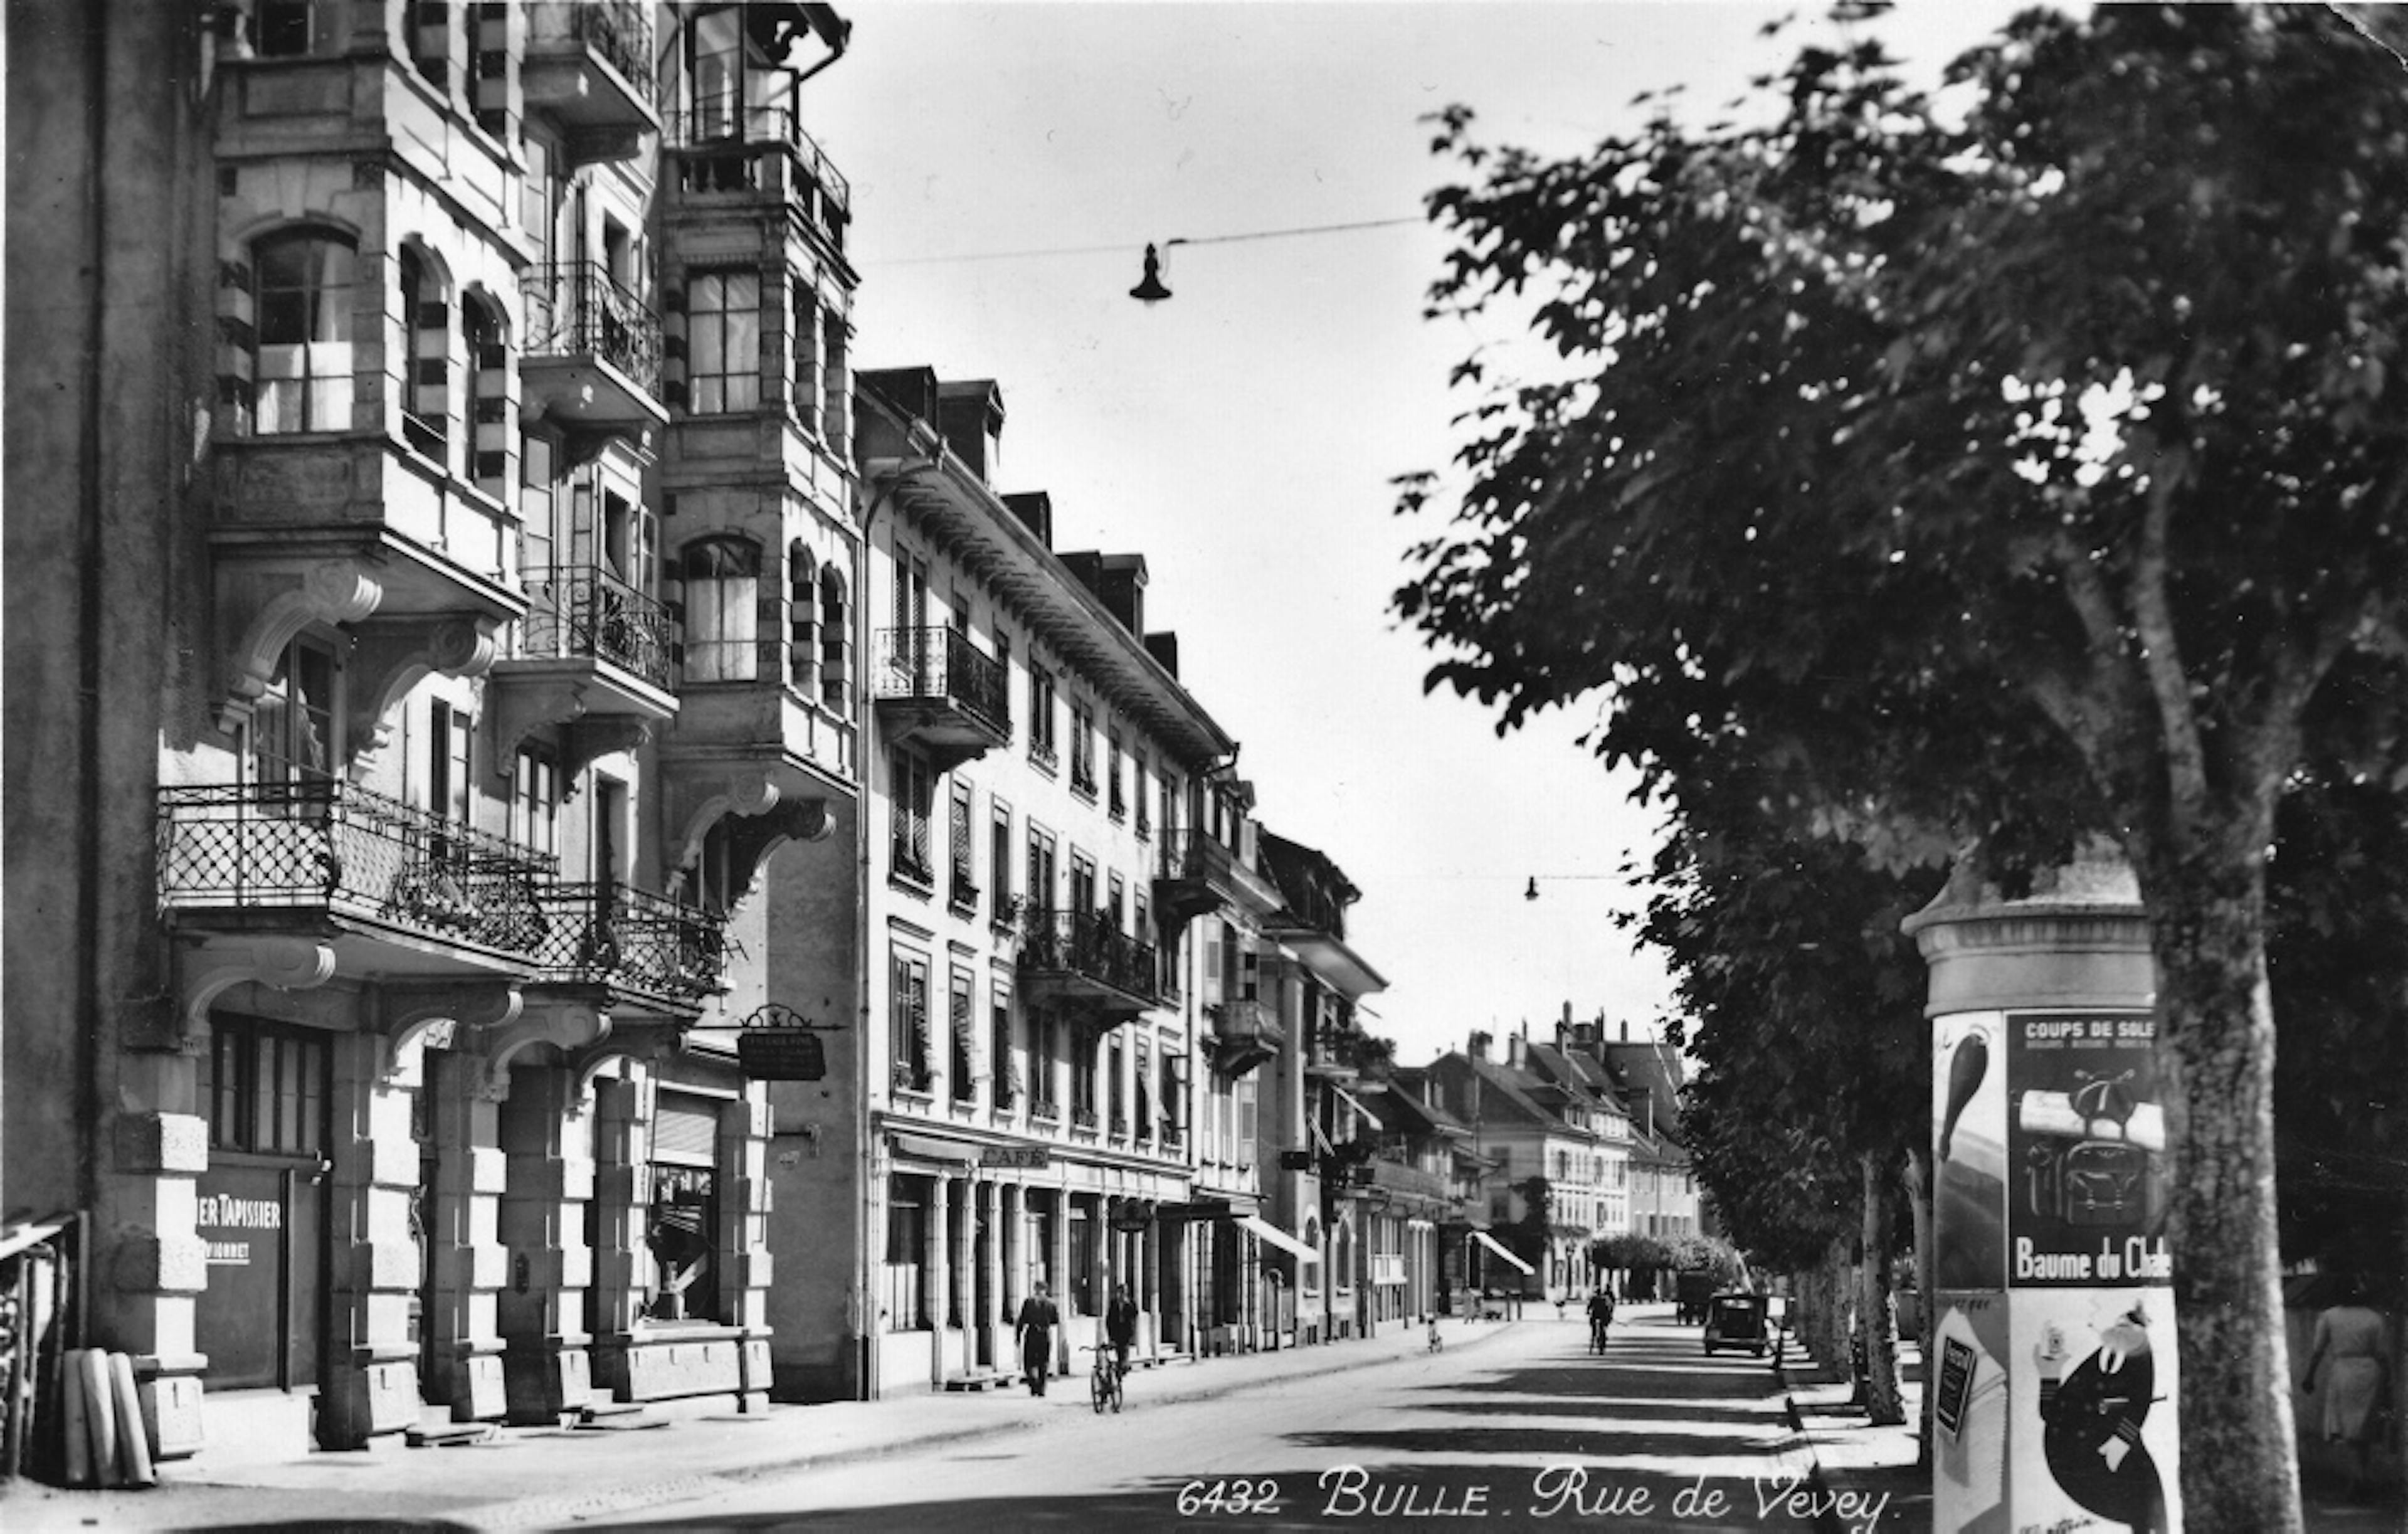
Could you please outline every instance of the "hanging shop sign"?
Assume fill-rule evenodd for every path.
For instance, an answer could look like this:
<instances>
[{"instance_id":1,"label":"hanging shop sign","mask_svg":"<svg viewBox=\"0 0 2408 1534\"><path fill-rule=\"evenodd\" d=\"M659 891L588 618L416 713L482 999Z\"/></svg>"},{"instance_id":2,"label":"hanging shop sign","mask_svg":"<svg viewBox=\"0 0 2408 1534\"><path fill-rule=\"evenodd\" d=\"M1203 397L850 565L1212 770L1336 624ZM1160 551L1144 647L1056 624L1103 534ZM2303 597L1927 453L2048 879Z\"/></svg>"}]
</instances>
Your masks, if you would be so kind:
<instances>
[{"instance_id":1,"label":"hanging shop sign","mask_svg":"<svg viewBox=\"0 0 2408 1534\"><path fill-rule=\"evenodd\" d=\"M750 1078L766 1081L814 1082L825 1079L827 1072L824 1044L819 1034L833 1025L814 1024L795 1010L768 1002L737 1023L738 1065Z\"/></svg>"}]
</instances>

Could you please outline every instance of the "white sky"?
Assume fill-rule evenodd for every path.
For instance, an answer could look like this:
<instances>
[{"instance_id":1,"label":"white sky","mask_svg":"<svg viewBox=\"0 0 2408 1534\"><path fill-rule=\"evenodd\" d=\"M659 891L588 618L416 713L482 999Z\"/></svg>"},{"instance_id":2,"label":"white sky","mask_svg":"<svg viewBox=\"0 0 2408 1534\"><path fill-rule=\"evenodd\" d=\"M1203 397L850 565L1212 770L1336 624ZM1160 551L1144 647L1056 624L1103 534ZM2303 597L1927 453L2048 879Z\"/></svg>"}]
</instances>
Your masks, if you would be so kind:
<instances>
[{"instance_id":1,"label":"white sky","mask_svg":"<svg viewBox=\"0 0 2408 1534\"><path fill-rule=\"evenodd\" d=\"M853 183L858 366L932 366L942 377L996 379L1007 409L998 488L1052 492L1057 549L1141 552L1149 563L1148 627L1179 633L1182 680L1241 747L1267 826L1330 854L1364 894L1350 914L1349 942L1390 982L1369 1004L1405 1063L1423 1063L1476 1028L1544 1030L1562 1007L1644 1025L1668 999L1663 967L1610 924L1637 900L1615 872L1654 847L1653 822L1574 740L1596 705L1498 739L1491 710L1421 687L1432 656L1387 610L1409 542L1440 531L1440 517L1396 518L1392 477L1448 466L1457 437L1447 372L1477 345L1513 338L1419 318L1445 244L1424 224L1171 249L1165 276L1176 297L1150 308L1128 298L1145 244L1419 216L1425 194L1456 172L1431 155L1426 114L1455 101L1476 109L1479 137L1563 154L1638 122L1633 95L1685 83L1688 121L1702 122L1810 38L1839 40L1822 8L1729 4L856 4L850 53L807 87L809 128ZM1897 53L1929 68L2003 24L2016 5L1912 0L1874 27ZM1767 20L1800 16L1779 39L1757 36Z\"/></svg>"}]
</instances>

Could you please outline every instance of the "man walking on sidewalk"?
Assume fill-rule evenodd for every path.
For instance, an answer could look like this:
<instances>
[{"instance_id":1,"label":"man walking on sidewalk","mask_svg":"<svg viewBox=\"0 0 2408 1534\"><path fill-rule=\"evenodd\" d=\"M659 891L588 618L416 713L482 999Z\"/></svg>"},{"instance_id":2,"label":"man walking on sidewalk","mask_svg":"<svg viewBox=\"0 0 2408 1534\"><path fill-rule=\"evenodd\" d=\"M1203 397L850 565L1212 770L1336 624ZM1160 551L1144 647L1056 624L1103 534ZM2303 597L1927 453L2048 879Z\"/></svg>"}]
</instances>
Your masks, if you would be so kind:
<instances>
[{"instance_id":1,"label":"man walking on sidewalk","mask_svg":"<svg viewBox=\"0 0 2408 1534\"><path fill-rule=\"evenodd\" d=\"M1025 1301L1015 1325L1015 1338L1020 1344L1025 1382L1033 1397L1043 1397L1053 1352L1052 1335L1060 1319L1058 1310L1049 1297L1045 1282L1036 1283L1033 1295Z\"/></svg>"}]
</instances>

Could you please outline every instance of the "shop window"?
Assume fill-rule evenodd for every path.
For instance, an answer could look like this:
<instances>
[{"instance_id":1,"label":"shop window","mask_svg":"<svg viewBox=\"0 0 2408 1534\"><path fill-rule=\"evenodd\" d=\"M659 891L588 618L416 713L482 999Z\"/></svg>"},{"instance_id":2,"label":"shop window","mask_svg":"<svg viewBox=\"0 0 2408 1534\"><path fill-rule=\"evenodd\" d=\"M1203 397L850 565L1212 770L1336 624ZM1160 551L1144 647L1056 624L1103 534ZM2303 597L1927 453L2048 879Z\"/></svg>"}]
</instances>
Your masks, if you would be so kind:
<instances>
[{"instance_id":1,"label":"shop window","mask_svg":"<svg viewBox=\"0 0 2408 1534\"><path fill-rule=\"evenodd\" d=\"M724 1319L715 1257L720 1235L720 1188L717 1164L718 1108L716 1100L662 1092L655 1103L651 1158L646 1169L650 1198L645 1241L652 1273L643 1315L653 1321L707 1322Z\"/></svg>"},{"instance_id":2,"label":"shop window","mask_svg":"<svg viewBox=\"0 0 2408 1534\"><path fill-rule=\"evenodd\" d=\"M260 435L348 430L352 426L356 257L349 239L303 229L265 237L254 246L252 429Z\"/></svg>"},{"instance_id":3,"label":"shop window","mask_svg":"<svg viewBox=\"0 0 2408 1534\"><path fill-rule=\"evenodd\" d=\"M926 1179L897 1174L890 1178L886 1215L886 1244L882 1270L881 1308L886 1331L906 1331L929 1329L924 1314L927 1195L930 1183Z\"/></svg>"}]
</instances>

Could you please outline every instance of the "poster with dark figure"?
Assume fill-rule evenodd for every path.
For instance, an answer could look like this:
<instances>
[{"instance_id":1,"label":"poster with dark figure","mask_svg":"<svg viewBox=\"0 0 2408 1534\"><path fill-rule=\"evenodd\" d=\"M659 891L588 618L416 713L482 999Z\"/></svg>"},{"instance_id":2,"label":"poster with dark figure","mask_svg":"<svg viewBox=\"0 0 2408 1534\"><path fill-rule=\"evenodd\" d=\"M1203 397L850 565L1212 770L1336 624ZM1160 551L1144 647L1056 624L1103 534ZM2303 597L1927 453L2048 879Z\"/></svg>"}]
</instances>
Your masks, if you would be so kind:
<instances>
[{"instance_id":1,"label":"poster with dark figure","mask_svg":"<svg viewBox=\"0 0 2408 1534\"><path fill-rule=\"evenodd\" d=\"M2075 1297L2060 1291L2017 1297L2017 1334L2038 1337L2029 1353L2033 1373L2028 1393L2038 1431L2017 1429L2019 1478L2032 1473L2028 1445L2037 1437L2041 1470L2071 1507L2142 1534L2162 1534L2171 1527L2165 1465L2171 1465L2171 1308L2162 1293L2126 1291L2118 1297ZM2059 1521L2040 1498L2017 1503L2017 1523L2043 1527Z\"/></svg>"}]
</instances>

